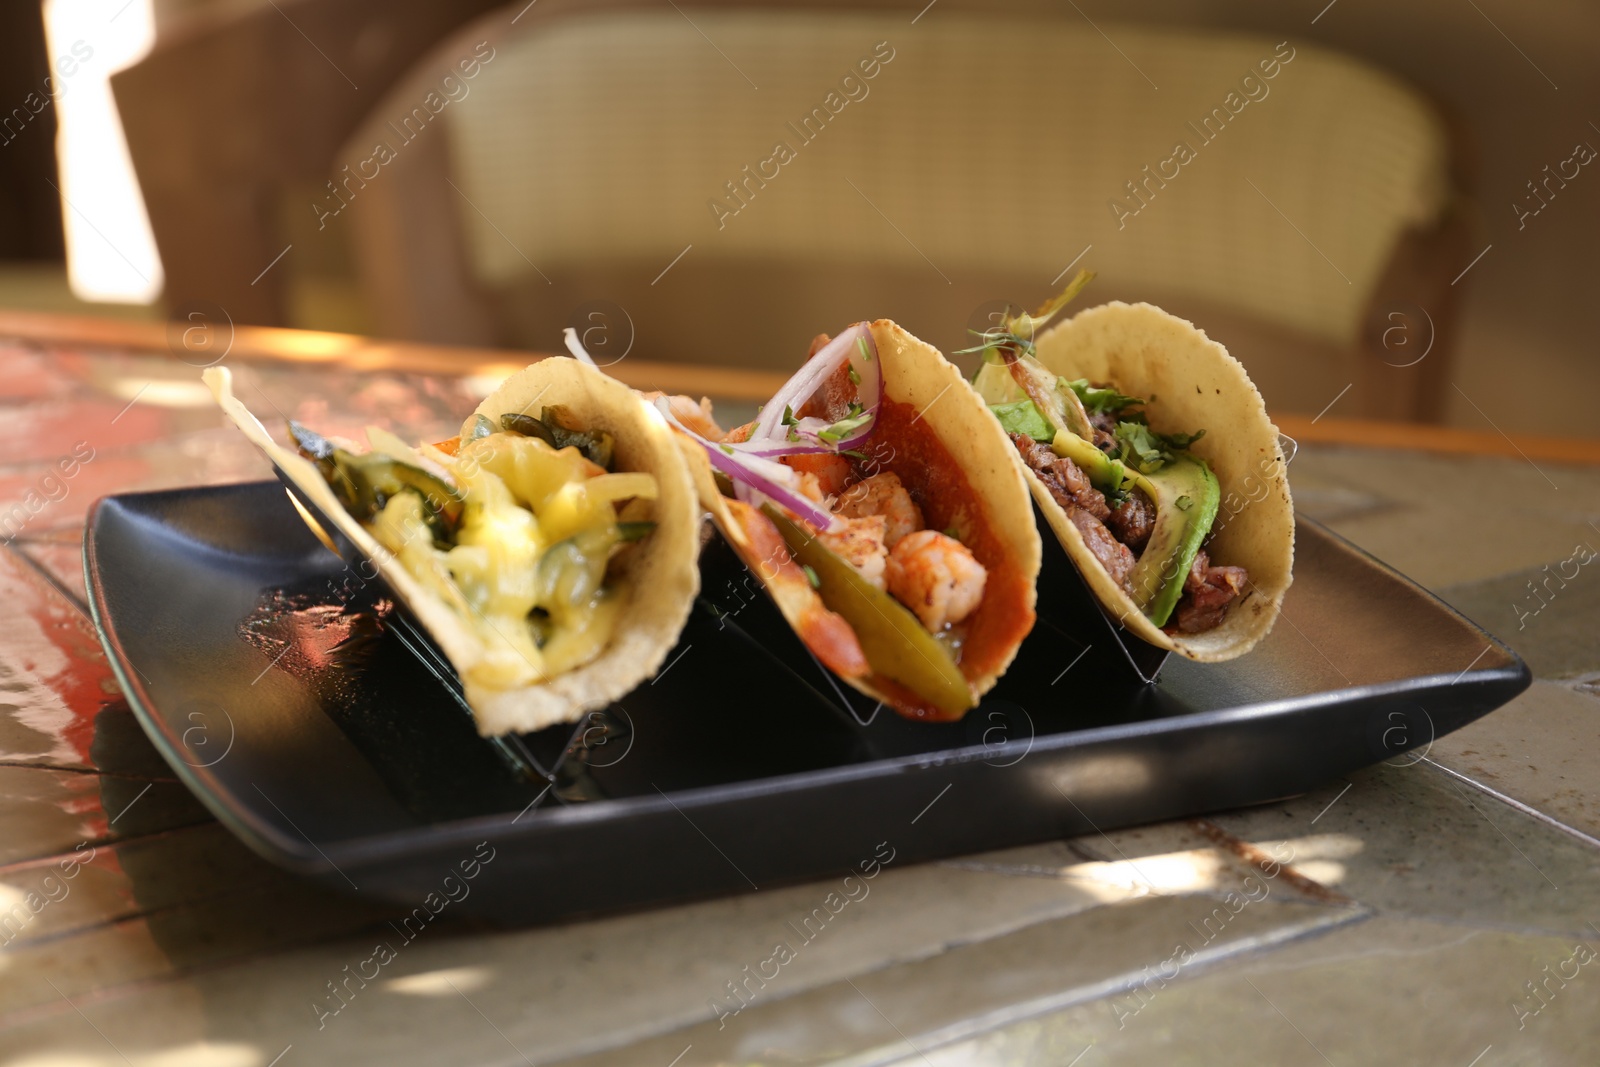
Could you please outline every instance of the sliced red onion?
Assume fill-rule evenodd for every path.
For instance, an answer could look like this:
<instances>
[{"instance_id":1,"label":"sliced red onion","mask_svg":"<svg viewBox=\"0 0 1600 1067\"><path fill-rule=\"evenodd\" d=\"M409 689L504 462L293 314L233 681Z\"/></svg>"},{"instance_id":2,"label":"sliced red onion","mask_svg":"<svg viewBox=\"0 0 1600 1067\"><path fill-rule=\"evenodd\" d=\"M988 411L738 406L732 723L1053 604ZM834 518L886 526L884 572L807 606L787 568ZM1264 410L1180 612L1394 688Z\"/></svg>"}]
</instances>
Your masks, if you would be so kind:
<instances>
[{"instance_id":1,"label":"sliced red onion","mask_svg":"<svg viewBox=\"0 0 1600 1067\"><path fill-rule=\"evenodd\" d=\"M596 363L581 343L574 328L566 327L563 332L566 347L574 358L592 367L597 367Z\"/></svg>"},{"instance_id":2,"label":"sliced red onion","mask_svg":"<svg viewBox=\"0 0 1600 1067\"><path fill-rule=\"evenodd\" d=\"M740 499L746 499L746 493L756 493L768 497L819 530L830 531L841 522L825 507L801 493L798 488L799 475L793 469L766 457L751 454L735 445L711 441L684 425L671 411L669 401L663 396L654 403L670 426L692 438L704 448L712 465L729 476ZM794 454L793 447L785 454Z\"/></svg>"},{"instance_id":3,"label":"sliced red onion","mask_svg":"<svg viewBox=\"0 0 1600 1067\"><path fill-rule=\"evenodd\" d=\"M792 377L766 405L751 436L751 442L787 439L789 427L784 424L785 413L799 410L838 368L848 362L854 367L858 378L857 391L862 414L874 416L834 444L828 451L838 451L851 448L870 437L882 393L882 372L871 331L866 323L857 323L843 331L824 346ZM809 416L794 427L798 433L826 446L818 435L833 425Z\"/></svg>"},{"instance_id":4,"label":"sliced red onion","mask_svg":"<svg viewBox=\"0 0 1600 1067\"><path fill-rule=\"evenodd\" d=\"M677 419L664 397L654 404L670 424L702 445L714 467L731 477L736 498L756 506L768 497L820 530L834 530L842 523L835 515L799 491L799 474L776 459L803 454L837 454L863 443L872 435L882 392L882 372L872 334L866 323L856 323L839 334L814 355L767 404L748 441L735 443L714 442L694 432ZM794 420L791 412L803 406L830 376L848 362L854 369L860 411L852 419L859 422L831 442L823 436L840 424L813 417ZM567 330L567 345L576 355L582 351L574 332Z\"/></svg>"},{"instance_id":5,"label":"sliced red onion","mask_svg":"<svg viewBox=\"0 0 1600 1067\"><path fill-rule=\"evenodd\" d=\"M871 433L871 421L836 442L829 442L819 436L833 425L817 418L807 418L786 427L792 434L762 440L753 438L743 442L726 442L729 446L747 454L765 458L779 458L792 455L823 454L838 454L865 440Z\"/></svg>"},{"instance_id":6,"label":"sliced red onion","mask_svg":"<svg viewBox=\"0 0 1600 1067\"><path fill-rule=\"evenodd\" d=\"M828 450L836 452L852 449L868 440L875 430L876 408L864 410L859 416L834 423L829 423L819 418L809 417L800 420L793 428L798 436L815 441ZM856 427L841 432L835 428L850 422L857 422ZM836 435L831 441L825 434L832 430Z\"/></svg>"},{"instance_id":7,"label":"sliced red onion","mask_svg":"<svg viewBox=\"0 0 1600 1067\"><path fill-rule=\"evenodd\" d=\"M820 454L835 454L838 450L835 446L814 441L777 439L763 441L725 442L726 447L732 448L746 455L768 459L775 459L793 455Z\"/></svg>"}]
</instances>

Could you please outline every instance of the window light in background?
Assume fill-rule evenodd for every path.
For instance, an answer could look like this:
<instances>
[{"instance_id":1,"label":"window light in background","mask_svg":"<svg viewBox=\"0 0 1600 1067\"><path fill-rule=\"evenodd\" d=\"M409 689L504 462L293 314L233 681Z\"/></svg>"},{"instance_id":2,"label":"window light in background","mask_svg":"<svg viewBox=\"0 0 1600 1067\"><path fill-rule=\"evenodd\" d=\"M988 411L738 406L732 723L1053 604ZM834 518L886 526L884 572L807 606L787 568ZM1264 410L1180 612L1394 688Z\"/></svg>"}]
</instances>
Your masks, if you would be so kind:
<instances>
[{"instance_id":1,"label":"window light in background","mask_svg":"<svg viewBox=\"0 0 1600 1067\"><path fill-rule=\"evenodd\" d=\"M87 301L153 304L162 290L163 272L111 90L109 76L145 57L155 40L153 0L44 0L43 11L59 133L57 147L69 283L74 294Z\"/></svg>"}]
</instances>

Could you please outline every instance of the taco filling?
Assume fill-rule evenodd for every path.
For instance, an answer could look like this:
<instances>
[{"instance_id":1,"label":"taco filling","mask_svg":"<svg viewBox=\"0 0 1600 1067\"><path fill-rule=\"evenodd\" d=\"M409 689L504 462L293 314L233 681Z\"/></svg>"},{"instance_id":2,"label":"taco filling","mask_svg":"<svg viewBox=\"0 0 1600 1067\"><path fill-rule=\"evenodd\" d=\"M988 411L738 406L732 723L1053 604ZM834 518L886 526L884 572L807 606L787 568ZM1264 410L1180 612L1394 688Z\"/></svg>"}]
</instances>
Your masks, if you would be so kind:
<instances>
[{"instance_id":1,"label":"taco filling","mask_svg":"<svg viewBox=\"0 0 1600 1067\"><path fill-rule=\"evenodd\" d=\"M485 655L462 671L465 682L482 689L505 690L536 684L593 661L611 641L631 592L612 564L655 527L652 522L628 521L638 502L657 499L658 485L651 473L611 471L612 438L607 432L580 428L561 407L549 406L538 415L505 414L497 426L478 414L464 436L413 450L387 431L368 429L371 450L360 454L291 421L289 430L302 455L314 463L339 502L424 587L439 597L482 643Z\"/></svg>"},{"instance_id":2,"label":"taco filling","mask_svg":"<svg viewBox=\"0 0 1600 1067\"><path fill-rule=\"evenodd\" d=\"M975 349L983 358L972 384L999 420L1022 459L1077 530L1091 554L1152 624L1171 634L1199 634L1216 628L1250 585L1245 567L1212 564L1204 546L1221 502L1219 484L1206 461L1188 450L1206 431L1161 433L1149 425L1144 398L1121 394L1113 383L1072 380L1051 373L1035 356L1031 334L1076 295L1093 275L1082 271L1065 292L1036 314L1010 316Z\"/></svg>"},{"instance_id":3,"label":"taco filling","mask_svg":"<svg viewBox=\"0 0 1600 1067\"><path fill-rule=\"evenodd\" d=\"M699 443L717 476L723 525L735 524L735 545L783 607L802 640L827 667L911 715L955 718L976 702L973 680L1002 668L1032 621L1030 606L1010 604L1015 575L1003 566L1005 595L984 611L986 593L994 584L993 565L1003 551L957 461L913 405L887 397L872 328L861 322L832 339L823 334L813 342L809 361L763 409L758 420L723 434L706 408L681 397L657 396L655 404L672 425Z\"/></svg>"}]
</instances>

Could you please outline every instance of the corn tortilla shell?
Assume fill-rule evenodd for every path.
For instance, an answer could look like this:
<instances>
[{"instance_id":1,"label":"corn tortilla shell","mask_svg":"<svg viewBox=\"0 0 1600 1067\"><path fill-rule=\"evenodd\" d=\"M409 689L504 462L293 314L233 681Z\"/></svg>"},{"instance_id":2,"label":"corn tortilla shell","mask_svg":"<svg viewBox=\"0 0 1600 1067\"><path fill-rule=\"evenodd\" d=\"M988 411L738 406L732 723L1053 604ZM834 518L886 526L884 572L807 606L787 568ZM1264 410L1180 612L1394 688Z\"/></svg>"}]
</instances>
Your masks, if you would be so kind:
<instances>
[{"instance_id":1,"label":"corn tortilla shell","mask_svg":"<svg viewBox=\"0 0 1600 1067\"><path fill-rule=\"evenodd\" d=\"M537 416L545 405L563 405L584 428L603 429L615 437L614 469L654 474L660 496L650 504L655 530L617 559L612 572L626 578L630 597L610 642L593 661L540 683L507 690L490 690L468 684L465 696L483 736L538 730L553 724L575 721L625 695L659 668L683 627L699 587L697 561L699 512L681 451L665 422L624 385L575 360L551 357L508 377L476 410L497 425L502 413L523 412ZM245 434L376 568L462 676L484 656L484 646L467 621L435 593L421 584L340 504L314 464L277 442L232 393L230 371L221 367L206 369L204 376L220 406Z\"/></svg>"},{"instance_id":2,"label":"corn tortilla shell","mask_svg":"<svg viewBox=\"0 0 1600 1067\"><path fill-rule=\"evenodd\" d=\"M1249 594L1234 603L1220 625L1205 633L1168 635L1148 620L1093 556L1079 533L1039 480L1027 471L1035 498L1055 534L1101 602L1138 638L1201 662L1218 662L1244 654L1270 632L1291 582L1294 548L1294 514L1278 430L1267 414L1263 400L1240 362L1193 324L1148 304L1111 303L1082 311L1036 338L1037 359L1054 375L1112 385L1122 393L1145 398L1152 428L1163 433L1208 431L1190 450L1209 463L1219 482L1221 505L1206 548L1214 565L1243 565L1249 572Z\"/></svg>"},{"instance_id":3,"label":"corn tortilla shell","mask_svg":"<svg viewBox=\"0 0 1600 1067\"><path fill-rule=\"evenodd\" d=\"M952 511L968 513L991 533L994 543L984 547L992 582L998 574L1025 588L1006 591L1019 616L1017 637L994 656L988 670L964 674L976 699L993 687L1014 658L1033 620L1042 548L1032 514L1027 486L1009 440L980 398L965 383L959 370L936 350L888 319L869 323L882 367L884 399L914 406L959 469L972 491L971 500L953 502ZM780 610L797 633L804 637L803 617L820 607L820 597L810 588L773 581L774 569L752 554L753 541L718 490L702 447L683 439L703 505L751 571L763 579ZM895 701L869 678L841 678L869 698L889 704ZM909 488L916 489L916 470L890 464ZM985 590L985 602L994 590Z\"/></svg>"}]
</instances>

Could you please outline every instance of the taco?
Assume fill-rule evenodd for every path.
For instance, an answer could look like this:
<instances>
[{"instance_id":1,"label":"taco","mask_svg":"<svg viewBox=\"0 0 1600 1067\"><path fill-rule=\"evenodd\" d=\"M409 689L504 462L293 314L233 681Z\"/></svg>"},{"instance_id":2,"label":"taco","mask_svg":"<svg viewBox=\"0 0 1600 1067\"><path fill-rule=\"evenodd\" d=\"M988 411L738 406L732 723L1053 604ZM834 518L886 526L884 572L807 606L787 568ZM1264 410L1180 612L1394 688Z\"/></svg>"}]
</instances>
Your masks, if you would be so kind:
<instances>
[{"instance_id":1,"label":"taco","mask_svg":"<svg viewBox=\"0 0 1600 1067\"><path fill-rule=\"evenodd\" d=\"M657 396L654 403L683 434L702 502L745 565L758 576L801 641L828 669L857 690L913 719L958 720L1005 671L1034 622L1035 584L1042 554L1026 486L1004 433L942 355L888 320L853 325L835 338L817 337L807 363L763 409L757 421L723 434L705 401Z\"/></svg>"},{"instance_id":2,"label":"taco","mask_svg":"<svg viewBox=\"0 0 1600 1067\"><path fill-rule=\"evenodd\" d=\"M1113 303L1085 310L1034 339L1033 335L1093 277L1082 271L1066 291L1037 313L1011 315L974 350L984 357L972 383L1012 441L1051 528L1101 603L1137 638L1195 660L1211 662L1231 659L1248 651L1270 631L1292 578L1294 518L1278 432L1242 365L1192 324L1147 304Z\"/></svg>"},{"instance_id":3,"label":"taco","mask_svg":"<svg viewBox=\"0 0 1600 1067\"><path fill-rule=\"evenodd\" d=\"M211 367L204 376L220 406L303 497L366 558L437 644L458 674L481 735L534 731L608 705L655 672L675 642L698 591L697 549L700 515L682 453L663 421L626 386L575 360L549 358L511 376L468 417L456 439L411 448L387 430L368 428L369 450L359 450L290 422L294 450L278 444L233 394L229 370ZM295 500L305 520L332 547L312 512Z\"/></svg>"}]
</instances>

